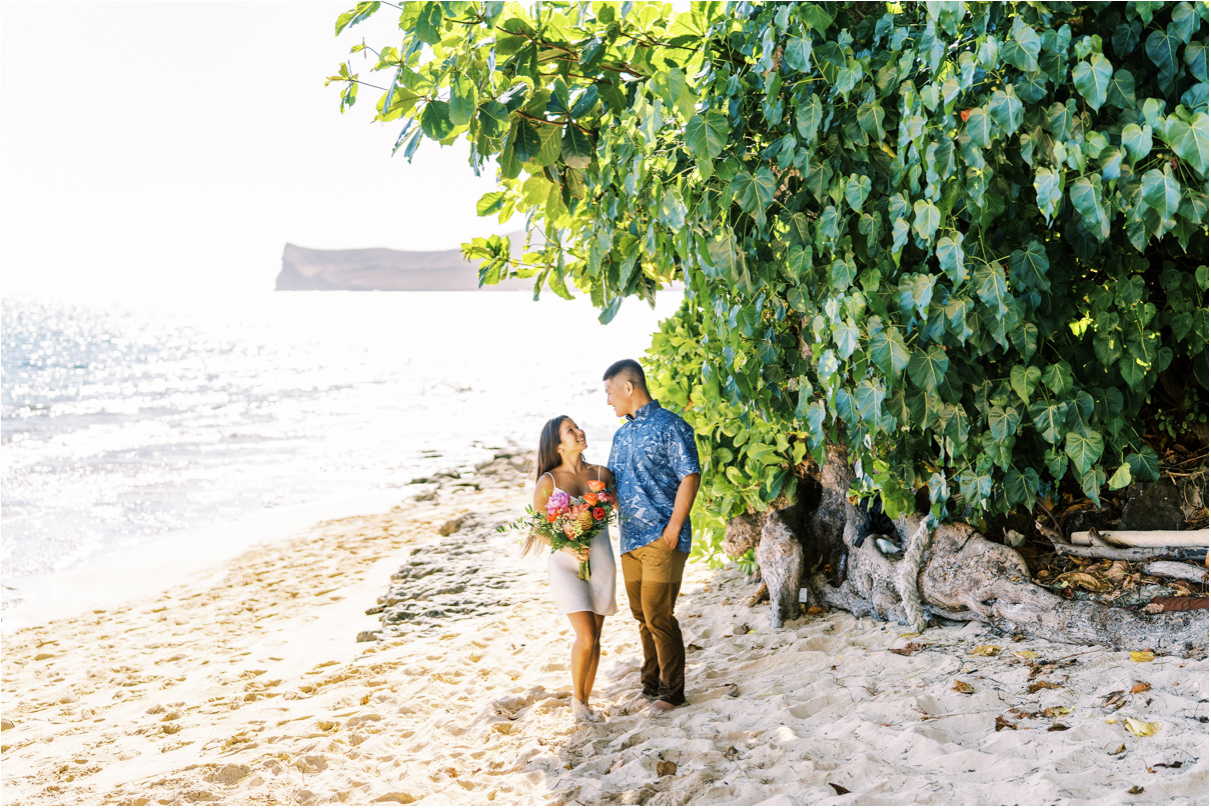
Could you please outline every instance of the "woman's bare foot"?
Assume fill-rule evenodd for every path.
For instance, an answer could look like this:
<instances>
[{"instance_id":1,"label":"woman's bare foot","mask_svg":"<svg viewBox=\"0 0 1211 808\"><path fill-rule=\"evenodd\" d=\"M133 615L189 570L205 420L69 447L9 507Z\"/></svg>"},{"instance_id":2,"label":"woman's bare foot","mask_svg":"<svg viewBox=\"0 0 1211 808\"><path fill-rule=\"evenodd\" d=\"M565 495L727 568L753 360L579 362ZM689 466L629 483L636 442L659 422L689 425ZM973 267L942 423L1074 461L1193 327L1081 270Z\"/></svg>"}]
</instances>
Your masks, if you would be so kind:
<instances>
[{"instance_id":1,"label":"woman's bare foot","mask_svg":"<svg viewBox=\"0 0 1211 808\"><path fill-rule=\"evenodd\" d=\"M587 704L577 699L572 698L572 706L574 719L579 723L587 722L588 723L597 723L601 721L601 716L597 713L589 708Z\"/></svg>"}]
</instances>

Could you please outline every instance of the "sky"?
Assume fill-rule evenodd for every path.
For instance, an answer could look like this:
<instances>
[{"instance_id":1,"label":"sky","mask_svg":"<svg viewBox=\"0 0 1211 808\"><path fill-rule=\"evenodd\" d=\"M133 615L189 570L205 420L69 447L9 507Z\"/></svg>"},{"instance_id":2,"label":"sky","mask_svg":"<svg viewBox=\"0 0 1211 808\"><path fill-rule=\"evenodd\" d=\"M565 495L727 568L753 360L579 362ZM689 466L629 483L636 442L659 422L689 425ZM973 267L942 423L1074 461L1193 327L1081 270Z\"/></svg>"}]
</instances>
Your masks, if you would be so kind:
<instances>
[{"instance_id":1,"label":"sky","mask_svg":"<svg viewBox=\"0 0 1211 808\"><path fill-rule=\"evenodd\" d=\"M465 143L443 149L426 140L411 164L390 152L403 123L372 123L378 92L364 87L356 106L340 115L338 86L323 86L345 58L366 78L372 63L348 51L364 37L368 46L399 45L397 14L385 5L376 17L335 36L335 20L354 0L295 2L244 1L66 2L0 2L0 293L6 296L68 290L82 294L239 292L272 289L285 243L324 249L383 247L408 250L452 249L472 237L520 229L475 216L475 201L494 187L491 171L477 179L468 165Z\"/></svg>"}]
</instances>

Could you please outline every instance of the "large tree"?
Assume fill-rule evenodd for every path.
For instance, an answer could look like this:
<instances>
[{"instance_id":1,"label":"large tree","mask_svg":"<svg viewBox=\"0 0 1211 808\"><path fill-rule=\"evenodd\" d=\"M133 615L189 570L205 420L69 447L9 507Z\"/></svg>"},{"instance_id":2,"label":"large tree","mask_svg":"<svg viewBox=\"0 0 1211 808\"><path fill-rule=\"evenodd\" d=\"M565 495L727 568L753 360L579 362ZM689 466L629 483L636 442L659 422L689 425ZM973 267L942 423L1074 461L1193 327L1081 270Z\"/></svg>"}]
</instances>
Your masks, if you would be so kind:
<instances>
[{"instance_id":1,"label":"large tree","mask_svg":"<svg viewBox=\"0 0 1211 808\"><path fill-rule=\"evenodd\" d=\"M824 3L694 2L684 14L654 3L409 2L398 8L403 41L374 51L371 80L342 65L342 109L353 104L362 81L383 87L375 120L403 122L397 145L410 160L429 141L469 144L470 169L496 171L500 189L479 201L483 215L525 213L532 244L521 254L502 237L477 238L465 245L486 283L521 275L563 297L574 287L591 295L607 322L627 297L646 299L672 282L684 283L684 304L656 335L648 360L656 393L695 425L704 458L704 503L720 520L832 492L835 521L799 522L835 565L847 558L851 581L812 579L822 600L907 619L878 592L896 566L861 541L855 497L875 492L906 534L916 536L958 518L978 527L988 515L1031 509L1072 485L1096 502L1107 490L1158 477L1158 456L1146 429L1159 416L1178 431L1207 410L1208 81L1206 3ZM910 570L932 610L1019 627L1041 610L1068 609L1051 636L1081 639L1117 620L1134 632L1143 618L1109 617L1092 606L1055 604L1030 584L981 599L972 594L1021 574L1011 552L979 540L953 595L934 594L938 563L955 565L958 551L938 540ZM1190 618L1161 615L1148 630L1170 632L1177 648L1202 631ZM339 18L337 34L389 5L366 1Z\"/></svg>"}]
</instances>

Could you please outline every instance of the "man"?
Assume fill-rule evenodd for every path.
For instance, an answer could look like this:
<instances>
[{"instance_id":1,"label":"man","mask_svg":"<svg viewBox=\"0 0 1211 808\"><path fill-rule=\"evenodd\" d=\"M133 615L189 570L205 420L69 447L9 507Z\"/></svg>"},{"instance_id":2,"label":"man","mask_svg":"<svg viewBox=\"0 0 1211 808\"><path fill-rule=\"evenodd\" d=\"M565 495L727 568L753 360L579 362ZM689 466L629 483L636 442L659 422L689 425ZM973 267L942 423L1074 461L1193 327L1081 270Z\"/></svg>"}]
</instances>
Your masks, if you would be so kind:
<instances>
[{"instance_id":1,"label":"man","mask_svg":"<svg viewBox=\"0 0 1211 808\"><path fill-rule=\"evenodd\" d=\"M692 428L681 418L660 406L648 393L644 372L637 362L627 359L612 364L603 375L608 402L618 416L628 419L615 434L608 466L617 481L620 521L622 570L632 614L639 623L644 657L641 679L644 695L654 700L648 711L659 716L684 703L685 647L674 609L691 543L692 530L689 515L700 484L700 467Z\"/></svg>"}]
</instances>

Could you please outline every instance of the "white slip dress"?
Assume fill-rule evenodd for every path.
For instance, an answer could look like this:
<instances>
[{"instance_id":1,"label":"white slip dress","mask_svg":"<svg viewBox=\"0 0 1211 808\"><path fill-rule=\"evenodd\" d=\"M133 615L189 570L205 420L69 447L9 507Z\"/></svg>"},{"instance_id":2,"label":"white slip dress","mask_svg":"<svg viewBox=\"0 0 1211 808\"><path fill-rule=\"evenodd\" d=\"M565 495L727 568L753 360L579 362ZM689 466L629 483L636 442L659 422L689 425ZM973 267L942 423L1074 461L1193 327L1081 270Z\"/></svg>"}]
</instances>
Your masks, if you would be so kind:
<instances>
[{"instance_id":1,"label":"white slip dress","mask_svg":"<svg viewBox=\"0 0 1211 808\"><path fill-rule=\"evenodd\" d=\"M578 578L579 562L572 554L559 551L548 553L548 580L554 602L560 613L589 612L604 616L613 615L617 610L615 591L616 587L616 565L607 527L603 526L595 533L590 550L590 581L583 581ZM556 485L554 491L563 491Z\"/></svg>"}]
</instances>

